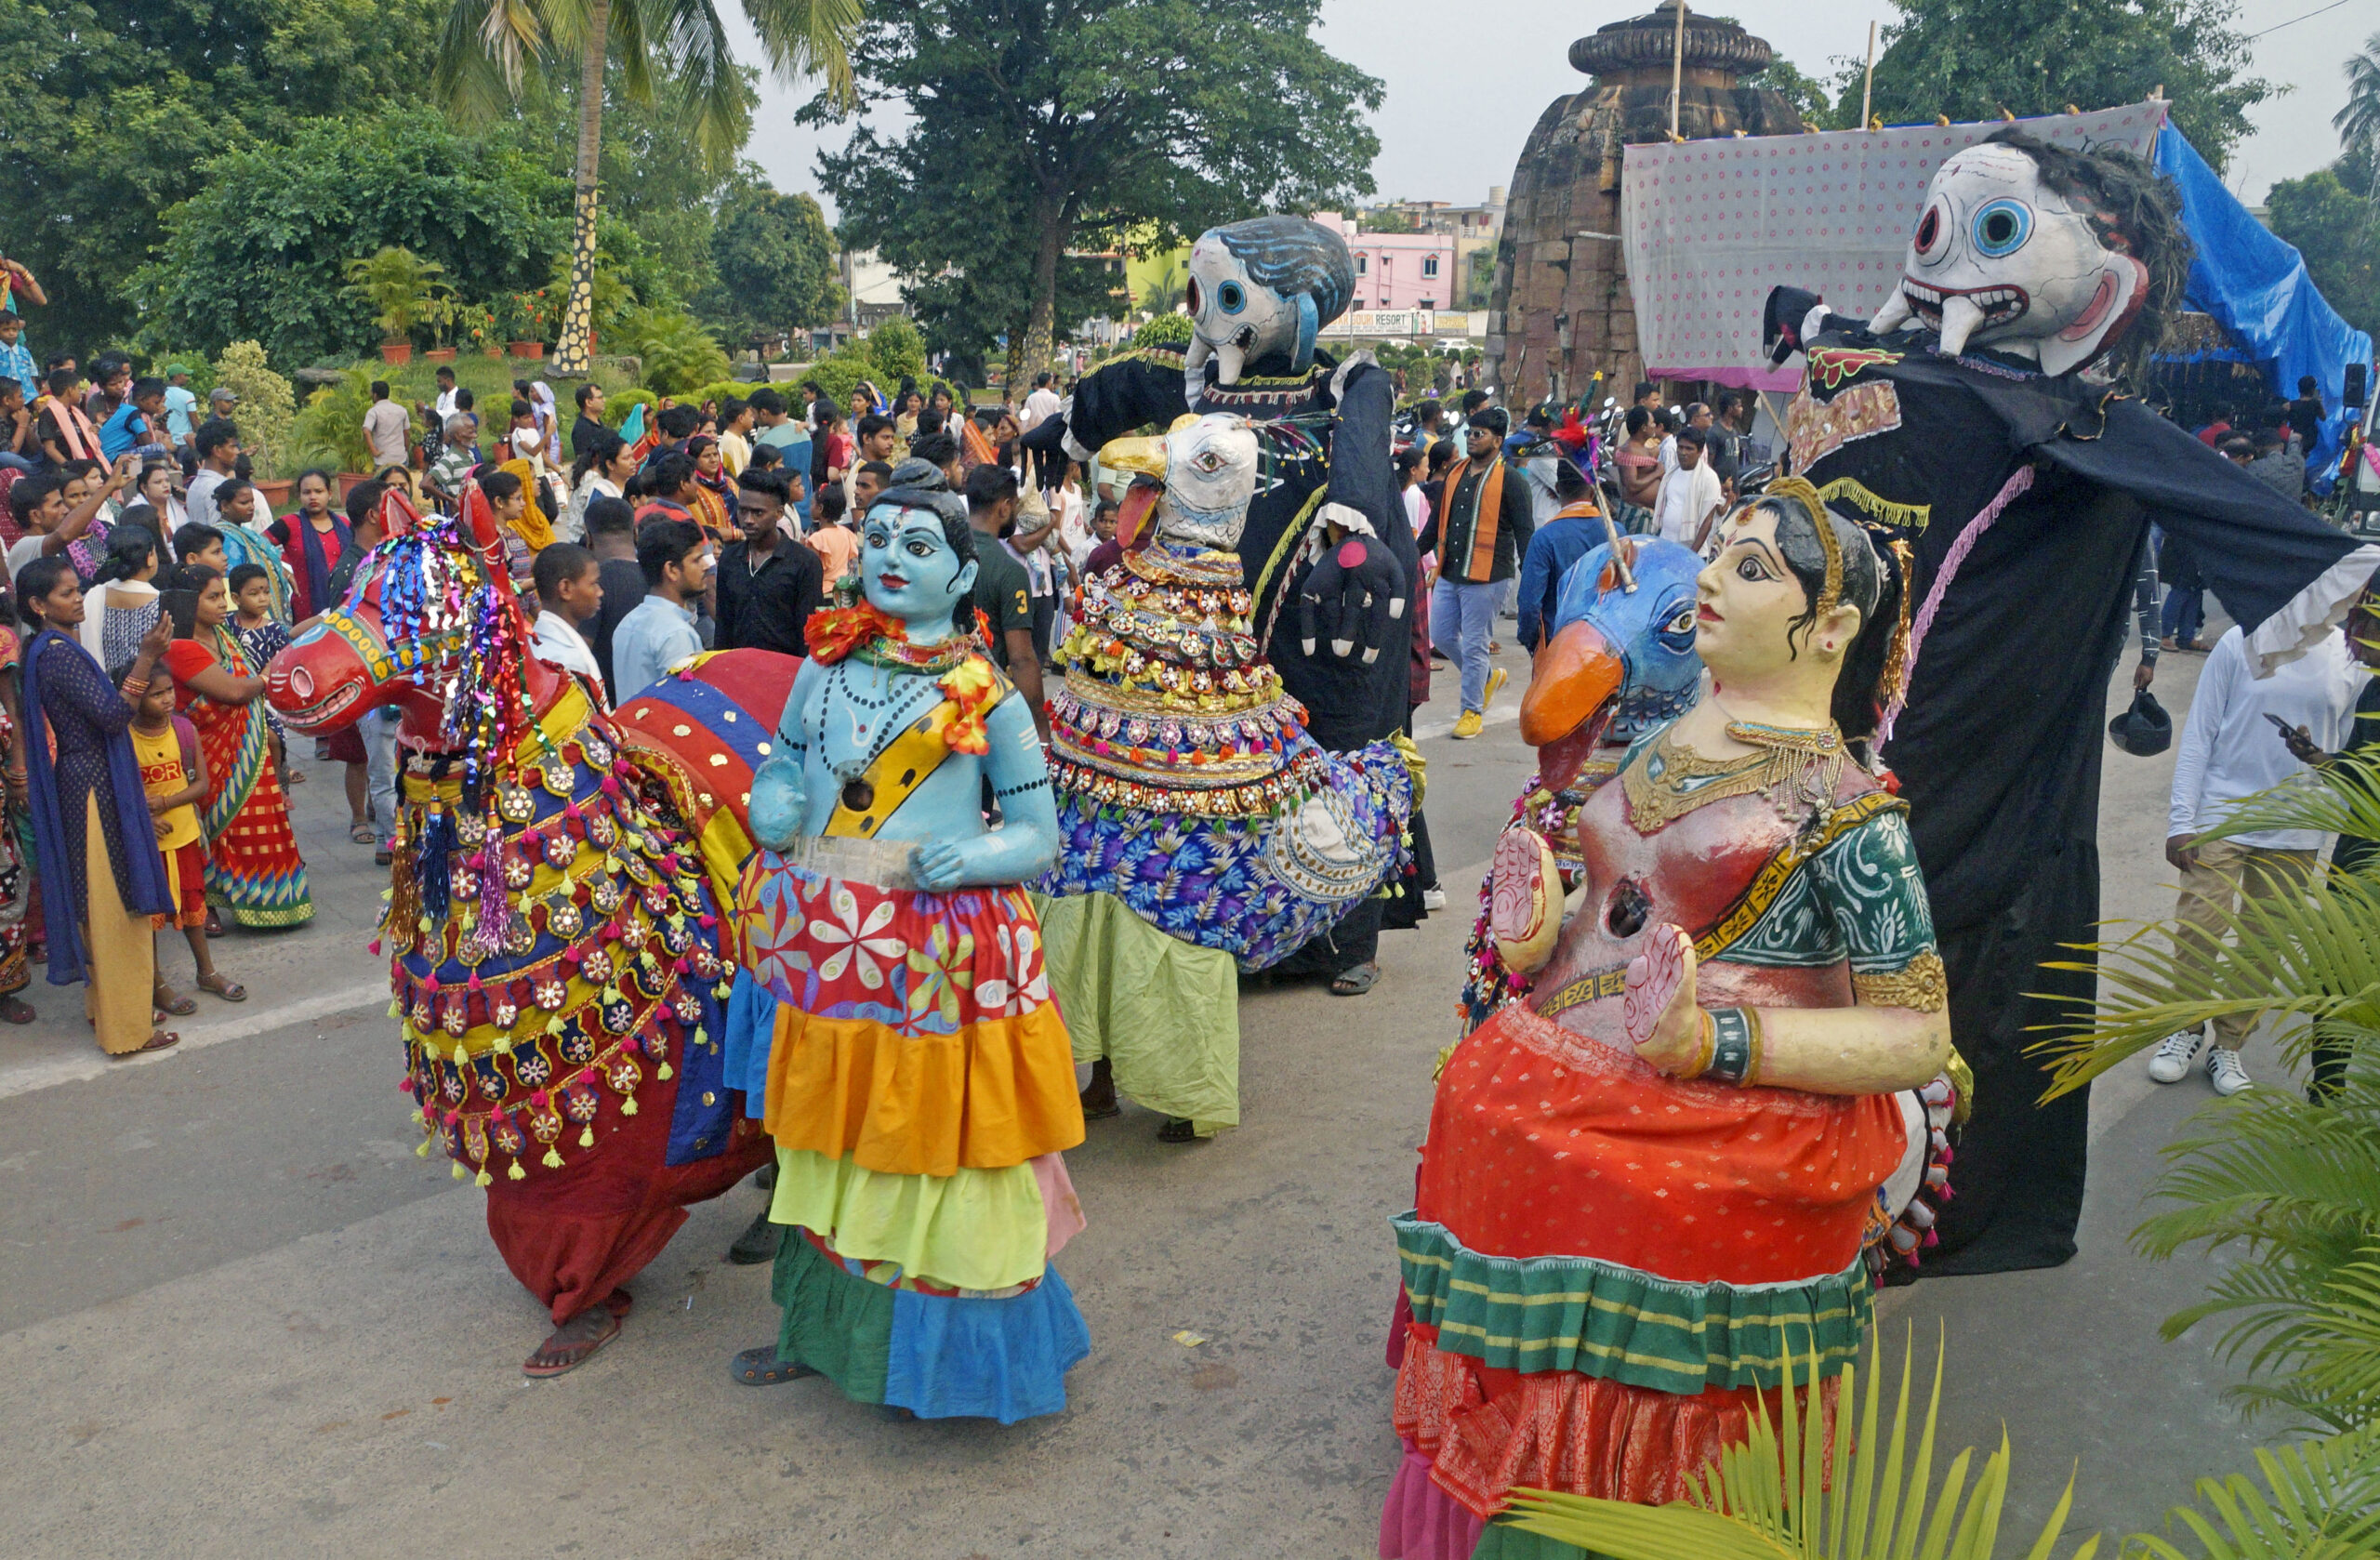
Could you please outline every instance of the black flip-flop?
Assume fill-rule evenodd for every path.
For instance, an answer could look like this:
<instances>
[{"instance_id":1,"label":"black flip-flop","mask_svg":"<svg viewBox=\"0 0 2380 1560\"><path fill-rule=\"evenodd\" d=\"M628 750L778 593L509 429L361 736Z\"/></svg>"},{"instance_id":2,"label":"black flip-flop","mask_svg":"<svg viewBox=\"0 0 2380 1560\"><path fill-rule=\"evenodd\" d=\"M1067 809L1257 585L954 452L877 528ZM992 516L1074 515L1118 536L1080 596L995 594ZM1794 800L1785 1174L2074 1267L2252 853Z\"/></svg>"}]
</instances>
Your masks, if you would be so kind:
<instances>
[{"instance_id":1,"label":"black flip-flop","mask_svg":"<svg viewBox=\"0 0 2380 1560\"><path fill-rule=\"evenodd\" d=\"M784 1360L778 1356L776 1346L773 1344L740 1352L734 1359L731 1374L737 1382L749 1386L773 1385L820 1374L817 1370L797 1362Z\"/></svg>"},{"instance_id":2,"label":"black flip-flop","mask_svg":"<svg viewBox=\"0 0 2380 1560\"><path fill-rule=\"evenodd\" d=\"M1170 1118L1163 1122L1157 1133L1157 1141L1171 1144L1194 1144L1203 1141L1197 1132L1195 1122L1187 1118Z\"/></svg>"},{"instance_id":3,"label":"black flip-flop","mask_svg":"<svg viewBox=\"0 0 2380 1560\"><path fill-rule=\"evenodd\" d=\"M1353 997L1367 994L1377 981L1380 972L1377 963L1367 963L1342 972L1331 980L1329 989L1333 996Z\"/></svg>"}]
</instances>

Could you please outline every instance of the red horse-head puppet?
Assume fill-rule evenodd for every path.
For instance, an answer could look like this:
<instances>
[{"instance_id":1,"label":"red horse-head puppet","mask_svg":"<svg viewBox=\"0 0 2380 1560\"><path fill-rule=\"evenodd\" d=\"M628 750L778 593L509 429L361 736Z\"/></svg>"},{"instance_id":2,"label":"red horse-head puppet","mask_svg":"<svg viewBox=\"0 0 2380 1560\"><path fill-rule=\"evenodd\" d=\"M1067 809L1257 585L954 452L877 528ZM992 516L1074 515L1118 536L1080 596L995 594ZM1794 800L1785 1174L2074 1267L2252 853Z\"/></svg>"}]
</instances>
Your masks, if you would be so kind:
<instances>
[{"instance_id":1,"label":"red horse-head puppet","mask_svg":"<svg viewBox=\"0 0 2380 1560\"><path fill-rule=\"evenodd\" d=\"M404 712L400 740L420 751L498 753L511 732L548 709L568 685L568 675L529 654L530 627L506 567L501 527L476 483L466 485L459 517L421 516L400 490L384 495L378 511L386 537L358 567L345 601L319 614L267 668L269 701L289 729L308 736L339 730L374 707L397 701Z\"/></svg>"}]
</instances>

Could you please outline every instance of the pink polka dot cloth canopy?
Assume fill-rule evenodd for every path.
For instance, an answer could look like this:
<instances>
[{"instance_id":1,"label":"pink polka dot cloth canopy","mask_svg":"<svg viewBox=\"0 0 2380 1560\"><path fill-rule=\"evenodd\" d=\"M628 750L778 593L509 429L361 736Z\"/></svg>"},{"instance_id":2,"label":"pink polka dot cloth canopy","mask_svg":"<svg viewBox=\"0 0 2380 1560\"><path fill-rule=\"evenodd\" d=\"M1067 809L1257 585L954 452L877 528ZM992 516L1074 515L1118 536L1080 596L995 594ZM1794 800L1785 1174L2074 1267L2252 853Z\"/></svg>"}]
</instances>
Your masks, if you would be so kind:
<instances>
[{"instance_id":1,"label":"pink polka dot cloth canopy","mask_svg":"<svg viewBox=\"0 0 2380 1560\"><path fill-rule=\"evenodd\" d=\"M1800 361L1770 369L1761 346L1761 308L1773 286L1787 284L1818 292L1837 313L1867 319L1880 308L1901 271L1911 232L1933 175L1946 158L2004 127L2002 121L1629 146L1622 186L1622 231L1641 349L1650 375L1781 390L1799 387ZM2118 145L2146 156L2166 119L2167 104L2151 102L2015 122L2037 138L2077 147Z\"/></svg>"}]
</instances>

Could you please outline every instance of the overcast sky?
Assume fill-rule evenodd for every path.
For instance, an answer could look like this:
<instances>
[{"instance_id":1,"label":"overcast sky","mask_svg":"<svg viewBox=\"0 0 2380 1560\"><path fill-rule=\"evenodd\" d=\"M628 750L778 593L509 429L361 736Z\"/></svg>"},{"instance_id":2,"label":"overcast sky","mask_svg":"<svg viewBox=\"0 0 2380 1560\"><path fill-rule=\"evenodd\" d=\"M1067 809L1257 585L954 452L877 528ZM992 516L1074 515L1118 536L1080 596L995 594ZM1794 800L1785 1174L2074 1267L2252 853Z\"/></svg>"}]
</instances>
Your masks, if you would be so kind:
<instances>
[{"instance_id":1,"label":"overcast sky","mask_svg":"<svg viewBox=\"0 0 2380 1560\"><path fill-rule=\"evenodd\" d=\"M1476 202L1491 184L1507 184L1522 144L1545 106L1587 81L1567 64L1568 43L1604 23L1650 10L1650 0L1580 4L1576 0L1493 0L1489 5L1450 7L1437 0L1324 0L1322 40L1329 50L1385 82L1385 99L1374 121L1382 150L1372 171L1382 197ZM2255 40L2254 73L2294 88L2251 111L2256 133L2234 152L2226 178L2250 205L2260 203L2269 183L2322 166L2338 153L2329 118L2346 100L2342 61L2380 27L2380 0L2345 0L2344 4ZM1835 58L1864 55L1868 21L1889 22L1895 13L1886 0L1715 0L1709 9L1734 16L1809 74L1831 74ZM818 148L841 144L847 131L803 129L791 117L809 91L767 83L748 153L780 189L818 192L813 167ZM2320 8L2330 0L2241 0L2235 26L2252 33ZM743 58L758 59L757 45L747 35Z\"/></svg>"}]
</instances>

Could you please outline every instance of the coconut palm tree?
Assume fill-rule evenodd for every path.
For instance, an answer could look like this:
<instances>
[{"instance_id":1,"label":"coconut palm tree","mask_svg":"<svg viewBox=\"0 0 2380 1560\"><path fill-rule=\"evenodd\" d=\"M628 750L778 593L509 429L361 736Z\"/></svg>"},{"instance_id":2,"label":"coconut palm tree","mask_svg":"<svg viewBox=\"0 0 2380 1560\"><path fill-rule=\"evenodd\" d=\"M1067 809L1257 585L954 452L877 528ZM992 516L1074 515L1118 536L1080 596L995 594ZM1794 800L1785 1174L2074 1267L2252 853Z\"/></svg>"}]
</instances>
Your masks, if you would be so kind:
<instances>
[{"instance_id":1,"label":"coconut palm tree","mask_svg":"<svg viewBox=\"0 0 2380 1560\"><path fill-rule=\"evenodd\" d=\"M571 275L553 371L565 376L587 371L597 248L598 168L606 64L617 63L623 88L641 103L653 99L653 57L657 51L685 87L694 113L688 127L706 154L724 153L742 121L741 85L720 8L712 0L456 0L441 31L434 76L435 91L461 119L484 121L516 105L531 69L576 66L580 81ZM783 80L821 75L829 99L847 106L856 99L846 46L862 21L862 0L742 0L743 13L758 33L771 69Z\"/></svg>"},{"instance_id":2,"label":"coconut palm tree","mask_svg":"<svg viewBox=\"0 0 2380 1560\"><path fill-rule=\"evenodd\" d=\"M2349 59L2344 70L2349 81L2349 97L2346 105L2334 116L2334 125L2349 154L2360 153L2373 162L2370 201L2380 205L2380 33L2367 39L2364 49Z\"/></svg>"}]
</instances>

